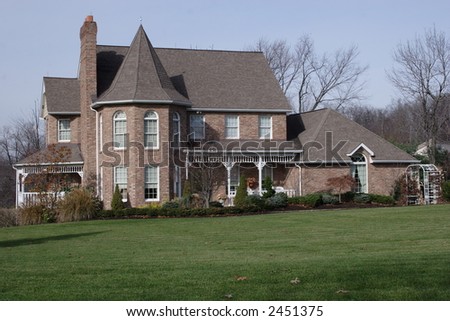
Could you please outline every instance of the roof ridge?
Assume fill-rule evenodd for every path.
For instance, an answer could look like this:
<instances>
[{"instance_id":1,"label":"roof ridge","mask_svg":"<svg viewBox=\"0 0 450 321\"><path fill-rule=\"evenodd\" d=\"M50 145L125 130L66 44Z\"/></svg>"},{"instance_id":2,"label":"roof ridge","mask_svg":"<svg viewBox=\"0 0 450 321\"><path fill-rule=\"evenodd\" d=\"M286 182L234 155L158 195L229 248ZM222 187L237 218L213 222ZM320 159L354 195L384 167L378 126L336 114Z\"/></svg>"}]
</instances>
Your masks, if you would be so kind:
<instances>
[{"instance_id":1,"label":"roof ridge","mask_svg":"<svg viewBox=\"0 0 450 321\"><path fill-rule=\"evenodd\" d=\"M309 112L316 112L323 111L325 114L322 118L313 135L313 141L317 141L317 138L324 124L330 113L330 109L328 108L324 108L322 109L311 111Z\"/></svg>"},{"instance_id":2,"label":"roof ridge","mask_svg":"<svg viewBox=\"0 0 450 321\"><path fill-rule=\"evenodd\" d=\"M341 117L347 120L348 121L353 122L358 127L366 132L370 133L371 134L377 138L388 144L398 150L414 158L415 157L411 155L405 151L398 147L394 144L381 136L365 127L353 120L334 110L333 111Z\"/></svg>"}]
</instances>

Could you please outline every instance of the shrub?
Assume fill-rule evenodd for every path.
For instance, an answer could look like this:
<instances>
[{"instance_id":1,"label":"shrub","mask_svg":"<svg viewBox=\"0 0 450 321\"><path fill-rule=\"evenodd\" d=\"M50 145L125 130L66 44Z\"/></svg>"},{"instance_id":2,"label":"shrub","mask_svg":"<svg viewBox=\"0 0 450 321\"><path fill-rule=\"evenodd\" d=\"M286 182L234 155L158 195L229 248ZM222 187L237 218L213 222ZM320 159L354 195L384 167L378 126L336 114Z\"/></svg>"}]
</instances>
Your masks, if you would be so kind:
<instances>
[{"instance_id":1,"label":"shrub","mask_svg":"<svg viewBox=\"0 0 450 321\"><path fill-rule=\"evenodd\" d=\"M240 182L238 187L236 193L234 200L234 205L237 206L241 206L245 205L246 198L248 194L247 193L247 187L246 180L244 176L241 176L240 178Z\"/></svg>"},{"instance_id":2,"label":"shrub","mask_svg":"<svg viewBox=\"0 0 450 321\"><path fill-rule=\"evenodd\" d=\"M323 204L338 204L339 202L339 198L336 196L329 194L325 193L320 196L322 196L322 200Z\"/></svg>"},{"instance_id":3,"label":"shrub","mask_svg":"<svg viewBox=\"0 0 450 321\"><path fill-rule=\"evenodd\" d=\"M271 178L268 176L266 176L263 181L262 184L262 189L265 190L265 191L262 196L262 197L267 199L268 198L272 197L275 193L275 191L273 188L273 184Z\"/></svg>"},{"instance_id":4,"label":"shrub","mask_svg":"<svg viewBox=\"0 0 450 321\"><path fill-rule=\"evenodd\" d=\"M9 227L18 225L18 210L14 209L0 209L0 228L3 227Z\"/></svg>"},{"instance_id":5,"label":"shrub","mask_svg":"<svg viewBox=\"0 0 450 321\"><path fill-rule=\"evenodd\" d=\"M63 222L77 221L84 220L92 219L97 211L101 210L100 204L98 200L89 190L82 188L77 188L66 194L64 198L58 202L58 221Z\"/></svg>"},{"instance_id":6,"label":"shrub","mask_svg":"<svg viewBox=\"0 0 450 321\"><path fill-rule=\"evenodd\" d=\"M288 197L286 193L276 193L276 194L266 200L266 203L268 207L273 208L282 208L287 207L288 203Z\"/></svg>"},{"instance_id":7,"label":"shrub","mask_svg":"<svg viewBox=\"0 0 450 321\"><path fill-rule=\"evenodd\" d=\"M311 208L317 207L322 204L322 195L320 194L308 194L310 195L302 196L292 197L288 199L288 203L293 204L299 204L304 205L308 207L313 207Z\"/></svg>"},{"instance_id":8,"label":"shrub","mask_svg":"<svg viewBox=\"0 0 450 321\"><path fill-rule=\"evenodd\" d=\"M179 202L174 200L170 201L168 201L163 204L162 207L163 208L168 209L179 208L180 206Z\"/></svg>"},{"instance_id":9,"label":"shrub","mask_svg":"<svg viewBox=\"0 0 450 321\"><path fill-rule=\"evenodd\" d=\"M19 213L19 223L22 225L31 225L40 224L44 222L43 218L44 216L44 211L47 209L42 205L31 205L24 207L20 208Z\"/></svg>"},{"instance_id":10,"label":"shrub","mask_svg":"<svg viewBox=\"0 0 450 321\"><path fill-rule=\"evenodd\" d=\"M125 205L122 200L122 195L120 192L118 185L116 184L114 193L112 199L111 204L111 208L114 210L120 210L125 208Z\"/></svg>"},{"instance_id":11,"label":"shrub","mask_svg":"<svg viewBox=\"0 0 450 321\"><path fill-rule=\"evenodd\" d=\"M353 199L354 202L357 203L369 203L371 202L371 198L369 194L359 193L361 194L356 194Z\"/></svg>"},{"instance_id":12,"label":"shrub","mask_svg":"<svg viewBox=\"0 0 450 321\"><path fill-rule=\"evenodd\" d=\"M210 203L209 201L209 206L213 208L223 208L223 204L221 202L217 201L211 201Z\"/></svg>"},{"instance_id":13,"label":"shrub","mask_svg":"<svg viewBox=\"0 0 450 321\"><path fill-rule=\"evenodd\" d=\"M264 209L265 207L265 201L261 196L257 195L248 195L245 199L245 201L239 206L242 207L255 207L259 209Z\"/></svg>"},{"instance_id":14,"label":"shrub","mask_svg":"<svg viewBox=\"0 0 450 321\"><path fill-rule=\"evenodd\" d=\"M395 204L395 201L393 197L392 196L373 194L369 194L371 203L380 204L384 204L391 205Z\"/></svg>"},{"instance_id":15,"label":"shrub","mask_svg":"<svg viewBox=\"0 0 450 321\"><path fill-rule=\"evenodd\" d=\"M356 193L352 192L353 191L349 191L344 193L341 195L341 201L344 202L352 202Z\"/></svg>"},{"instance_id":16,"label":"shrub","mask_svg":"<svg viewBox=\"0 0 450 321\"><path fill-rule=\"evenodd\" d=\"M449 201L450 201L450 181L445 181L442 185L442 195L444 200Z\"/></svg>"}]
</instances>

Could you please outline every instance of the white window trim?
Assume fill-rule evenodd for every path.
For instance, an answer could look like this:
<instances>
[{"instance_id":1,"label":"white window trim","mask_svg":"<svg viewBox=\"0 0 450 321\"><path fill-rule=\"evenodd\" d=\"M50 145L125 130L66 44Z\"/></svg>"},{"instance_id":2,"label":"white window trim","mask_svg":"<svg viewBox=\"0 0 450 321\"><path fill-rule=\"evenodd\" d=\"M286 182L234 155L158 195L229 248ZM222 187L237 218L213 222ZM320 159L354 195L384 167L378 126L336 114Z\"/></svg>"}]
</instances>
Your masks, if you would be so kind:
<instances>
[{"instance_id":1,"label":"white window trim","mask_svg":"<svg viewBox=\"0 0 450 321\"><path fill-rule=\"evenodd\" d=\"M122 168L126 169L126 194L128 194L128 167L122 166L117 166L112 168L114 169L113 176L114 174L113 181L113 191L115 190L115 186L118 185L117 178L117 174L116 169L118 168ZM128 202L127 197L124 198L122 194L122 201L124 202Z\"/></svg>"},{"instance_id":2,"label":"white window trim","mask_svg":"<svg viewBox=\"0 0 450 321\"><path fill-rule=\"evenodd\" d=\"M126 137L128 128L127 123L127 117L125 112L118 110L120 111L116 111L113 115L113 146L114 150L125 150L126 148ZM124 135L124 145L123 147L119 147L115 146L116 140L116 122L119 121L125 121L125 133L123 134L118 134L120 135ZM116 119L116 115L119 113L123 113L125 116L124 118Z\"/></svg>"},{"instance_id":3,"label":"white window trim","mask_svg":"<svg viewBox=\"0 0 450 321\"><path fill-rule=\"evenodd\" d=\"M65 119L58 119L57 124L57 138L58 142L70 142L71 140L71 120L67 118L63 118ZM69 129L67 130L63 130L63 132L68 132L70 138L68 139L61 139L60 137L62 132L60 127L60 123L63 121L68 121L69 123Z\"/></svg>"},{"instance_id":4,"label":"white window trim","mask_svg":"<svg viewBox=\"0 0 450 321\"><path fill-rule=\"evenodd\" d=\"M365 165L365 183L366 183L363 191L359 192L360 193L368 194L369 185L369 181L368 174L369 176L368 169L368 162L367 158L364 154L360 154L364 157L365 161L352 162L351 165L351 166L360 165ZM350 175L354 178L352 174L352 166L350 169Z\"/></svg>"},{"instance_id":5,"label":"white window trim","mask_svg":"<svg viewBox=\"0 0 450 321\"><path fill-rule=\"evenodd\" d=\"M161 167L157 166L146 165L144 168L144 198L145 196L145 185L147 185L145 172L147 167L151 167L156 168L157 172L156 174L157 180L157 198L145 198L145 202L156 202L160 201L160 168Z\"/></svg>"},{"instance_id":6,"label":"white window trim","mask_svg":"<svg viewBox=\"0 0 450 321\"><path fill-rule=\"evenodd\" d=\"M273 137L273 125L272 123L273 119L272 115L259 115L258 122L258 134L260 139L272 139ZM261 129L261 117L269 117L270 123L270 133L269 137L263 136L260 135ZM266 128L265 126L264 128Z\"/></svg>"},{"instance_id":7,"label":"white window trim","mask_svg":"<svg viewBox=\"0 0 450 321\"><path fill-rule=\"evenodd\" d=\"M239 139L240 135L240 119L239 115L225 115L225 138L228 139ZM227 118L230 117L236 117L237 121L237 134L235 137L229 136L227 136L227 128L235 128L233 127L228 127L227 124Z\"/></svg>"},{"instance_id":8,"label":"white window trim","mask_svg":"<svg viewBox=\"0 0 450 321\"><path fill-rule=\"evenodd\" d=\"M158 113L152 110L151 111L147 111L144 115L144 148L147 150L158 150L160 145L159 142L160 138L159 131L159 117ZM150 146L145 146L145 134L146 136L145 127L145 121L147 120L156 120L156 146L148 147ZM148 118L145 116L149 113L154 113L156 116L156 118Z\"/></svg>"}]
</instances>

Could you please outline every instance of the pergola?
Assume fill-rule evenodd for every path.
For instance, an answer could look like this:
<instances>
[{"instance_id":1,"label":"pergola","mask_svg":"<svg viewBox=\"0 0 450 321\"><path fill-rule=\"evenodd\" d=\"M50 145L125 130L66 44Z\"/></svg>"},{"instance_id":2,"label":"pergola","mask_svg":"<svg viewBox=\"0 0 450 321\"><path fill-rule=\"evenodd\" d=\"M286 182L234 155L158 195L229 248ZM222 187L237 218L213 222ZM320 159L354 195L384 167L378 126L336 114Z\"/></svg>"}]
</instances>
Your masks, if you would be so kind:
<instances>
[{"instance_id":1,"label":"pergola","mask_svg":"<svg viewBox=\"0 0 450 321\"><path fill-rule=\"evenodd\" d=\"M441 193L441 173L435 165L431 164L414 164L407 167L406 172L407 199L407 204L436 204Z\"/></svg>"}]
</instances>

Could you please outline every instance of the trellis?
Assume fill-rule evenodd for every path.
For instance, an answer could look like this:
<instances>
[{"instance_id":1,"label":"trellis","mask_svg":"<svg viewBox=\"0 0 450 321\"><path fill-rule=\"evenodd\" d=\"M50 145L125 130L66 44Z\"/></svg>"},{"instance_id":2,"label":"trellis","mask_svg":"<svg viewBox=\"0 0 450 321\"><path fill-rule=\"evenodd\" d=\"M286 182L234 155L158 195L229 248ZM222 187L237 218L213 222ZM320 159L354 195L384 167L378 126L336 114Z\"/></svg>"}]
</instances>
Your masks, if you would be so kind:
<instances>
[{"instance_id":1,"label":"trellis","mask_svg":"<svg viewBox=\"0 0 450 321\"><path fill-rule=\"evenodd\" d=\"M431 164L414 164L407 167L406 172L407 203L408 205L415 204L436 204L441 194L441 173L435 165Z\"/></svg>"}]
</instances>

